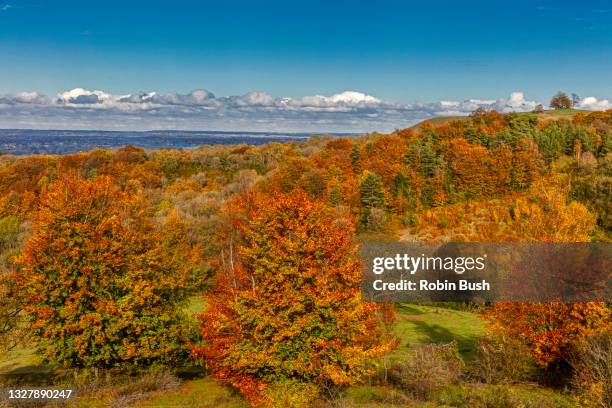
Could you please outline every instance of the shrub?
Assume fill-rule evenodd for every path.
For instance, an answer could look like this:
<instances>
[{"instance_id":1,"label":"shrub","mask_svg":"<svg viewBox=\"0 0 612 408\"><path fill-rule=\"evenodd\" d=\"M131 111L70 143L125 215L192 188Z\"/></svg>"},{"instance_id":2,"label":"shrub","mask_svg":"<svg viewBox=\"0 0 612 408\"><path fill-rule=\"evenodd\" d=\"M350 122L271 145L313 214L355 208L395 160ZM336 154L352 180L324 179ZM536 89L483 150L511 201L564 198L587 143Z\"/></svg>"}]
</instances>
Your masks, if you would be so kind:
<instances>
[{"instance_id":1,"label":"shrub","mask_svg":"<svg viewBox=\"0 0 612 408\"><path fill-rule=\"evenodd\" d=\"M550 302L546 303L510 302L498 302L486 311L486 315L495 333L516 339L525 343L535 362L543 368L548 369L562 368L567 365L567 361L574 346L585 336L592 332L601 330L609 324L612 311L603 303L594 302L574 303Z\"/></svg>"},{"instance_id":2,"label":"shrub","mask_svg":"<svg viewBox=\"0 0 612 408\"><path fill-rule=\"evenodd\" d=\"M111 406L115 408L132 407L137 402L147 398L151 393L160 391L167 392L177 389L180 385L180 380L174 375L168 371L147 373L130 383L109 391L112 396Z\"/></svg>"},{"instance_id":3,"label":"shrub","mask_svg":"<svg viewBox=\"0 0 612 408\"><path fill-rule=\"evenodd\" d=\"M474 384L464 384L447 387L437 393L435 406L465 408L575 408L575 404L569 396L565 396L562 392L546 389L532 385L518 385L514 386L506 384L502 385Z\"/></svg>"},{"instance_id":4,"label":"shrub","mask_svg":"<svg viewBox=\"0 0 612 408\"><path fill-rule=\"evenodd\" d=\"M474 362L470 365L470 376L480 381L491 384L500 383L511 383L531 380L536 373L537 369L532 359L526 346L518 340L503 336L496 336L483 339L476 343L476 348L477 356Z\"/></svg>"},{"instance_id":5,"label":"shrub","mask_svg":"<svg viewBox=\"0 0 612 408\"><path fill-rule=\"evenodd\" d=\"M396 386L418 398L425 399L431 398L436 390L449 385L457 381L463 370L464 364L458 352L457 343L454 341L447 344L430 344L417 347L412 354L405 361L394 364L389 371L389 381Z\"/></svg>"},{"instance_id":6,"label":"shrub","mask_svg":"<svg viewBox=\"0 0 612 408\"><path fill-rule=\"evenodd\" d=\"M571 361L574 371L573 382L580 395L578 399L584 403L597 407L608 407L612 406L612 332L608 330L588 336L578 343L572 356Z\"/></svg>"},{"instance_id":7,"label":"shrub","mask_svg":"<svg viewBox=\"0 0 612 408\"><path fill-rule=\"evenodd\" d=\"M76 394L84 400L84 404L94 401L99 402L104 401L107 405L116 408L139 406L137 402L151 397L152 393L173 391L181 385L181 381L171 372L161 367L148 367L144 370L136 368L130 369L116 369L80 368L76 369L62 370L53 386L68 385L76 390Z\"/></svg>"},{"instance_id":8,"label":"shrub","mask_svg":"<svg viewBox=\"0 0 612 408\"><path fill-rule=\"evenodd\" d=\"M388 218L387 213L383 210L378 208L366 209L365 226L367 230L374 231L380 231L384 230L388 222Z\"/></svg>"}]
</instances>

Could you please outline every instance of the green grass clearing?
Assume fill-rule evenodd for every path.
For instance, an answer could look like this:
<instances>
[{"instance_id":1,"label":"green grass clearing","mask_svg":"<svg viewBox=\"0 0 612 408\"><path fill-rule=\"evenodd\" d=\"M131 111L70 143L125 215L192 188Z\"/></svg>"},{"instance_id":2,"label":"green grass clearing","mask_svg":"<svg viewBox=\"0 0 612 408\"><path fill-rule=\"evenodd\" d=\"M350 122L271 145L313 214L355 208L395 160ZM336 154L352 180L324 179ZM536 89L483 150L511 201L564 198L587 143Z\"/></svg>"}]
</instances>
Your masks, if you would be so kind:
<instances>
[{"instance_id":1,"label":"green grass clearing","mask_svg":"<svg viewBox=\"0 0 612 408\"><path fill-rule=\"evenodd\" d=\"M391 356L392 360L406 356L410 351L410 346L421 344L436 343L446 343L456 340L461 354L465 357L469 358L473 357L475 350L475 341L486 334L485 325L481 318L474 313L432 306L425 306L414 304L397 304L397 319L395 333L400 339L400 343Z\"/></svg>"},{"instance_id":2,"label":"green grass clearing","mask_svg":"<svg viewBox=\"0 0 612 408\"><path fill-rule=\"evenodd\" d=\"M135 407L150 408L173 408L177 407L194 408L237 408L248 407L247 403L230 389L219 385L210 378L203 378L189 381L182 385L177 391L167 392L153 396L148 400L139 402Z\"/></svg>"}]
</instances>

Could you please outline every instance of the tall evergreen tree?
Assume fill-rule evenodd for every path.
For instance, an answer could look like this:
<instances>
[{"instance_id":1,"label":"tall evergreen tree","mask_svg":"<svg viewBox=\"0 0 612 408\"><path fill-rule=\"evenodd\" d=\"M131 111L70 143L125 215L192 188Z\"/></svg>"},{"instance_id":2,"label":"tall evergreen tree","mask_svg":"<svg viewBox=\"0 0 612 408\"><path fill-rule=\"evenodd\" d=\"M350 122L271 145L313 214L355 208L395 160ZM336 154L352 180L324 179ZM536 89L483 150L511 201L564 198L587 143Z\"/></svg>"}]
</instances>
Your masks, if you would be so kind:
<instances>
[{"instance_id":1,"label":"tall evergreen tree","mask_svg":"<svg viewBox=\"0 0 612 408\"><path fill-rule=\"evenodd\" d=\"M384 208L386 204L382 181L381 177L375 173L366 171L359 186L362 205L365 209L378 208Z\"/></svg>"},{"instance_id":2,"label":"tall evergreen tree","mask_svg":"<svg viewBox=\"0 0 612 408\"><path fill-rule=\"evenodd\" d=\"M425 180L434 176L436 168L442 166L442 160L438 155L434 148L435 142L429 137L413 142L406 157L406 162L417 169L421 175Z\"/></svg>"},{"instance_id":3,"label":"tall evergreen tree","mask_svg":"<svg viewBox=\"0 0 612 408\"><path fill-rule=\"evenodd\" d=\"M392 192L395 197L399 196L410 197L411 193L411 189L409 184L408 179L404 174L399 173L392 179L393 185L393 190Z\"/></svg>"},{"instance_id":4,"label":"tall evergreen tree","mask_svg":"<svg viewBox=\"0 0 612 408\"><path fill-rule=\"evenodd\" d=\"M335 206L341 203L342 197L341 191L338 183L336 182L332 187L330 192L329 203Z\"/></svg>"},{"instance_id":5,"label":"tall evergreen tree","mask_svg":"<svg viewBox=\"0 0 612 408\"><path fill-rule=\"evenodd\" d=\"M355 144L352 149L350 155L352 165L353 169L354 172L358 173L360 169L361 156L360 152L359 145Z\"/></svg>"}]
</instances>

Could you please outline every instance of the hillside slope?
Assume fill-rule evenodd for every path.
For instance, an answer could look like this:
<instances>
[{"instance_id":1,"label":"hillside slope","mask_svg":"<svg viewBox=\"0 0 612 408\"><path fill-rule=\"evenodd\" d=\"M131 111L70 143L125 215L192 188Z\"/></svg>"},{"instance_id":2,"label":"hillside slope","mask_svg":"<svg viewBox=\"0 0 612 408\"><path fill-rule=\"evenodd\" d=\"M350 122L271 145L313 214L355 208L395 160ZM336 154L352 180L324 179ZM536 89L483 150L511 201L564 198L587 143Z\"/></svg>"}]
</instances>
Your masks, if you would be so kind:
<instances>
[{"instance_id":1,"label":"hillside slope","mask_svg":"<svg viewBox=\"0 0 612 408\"><path fill-rule=\"evenodd\" d=\"M590 111L575 109L560 109L558 110L549 110L539 113L526 112L518 113L519 115L528 116L534 116L544 121L563 119L571 119L578 113L589 113ZM422 127L426 123L434 125L442 125L456 120L463 121L469 119L469 116L440 116L423 120L410 128L417 129Z\"/></svg>"}]
</instances>

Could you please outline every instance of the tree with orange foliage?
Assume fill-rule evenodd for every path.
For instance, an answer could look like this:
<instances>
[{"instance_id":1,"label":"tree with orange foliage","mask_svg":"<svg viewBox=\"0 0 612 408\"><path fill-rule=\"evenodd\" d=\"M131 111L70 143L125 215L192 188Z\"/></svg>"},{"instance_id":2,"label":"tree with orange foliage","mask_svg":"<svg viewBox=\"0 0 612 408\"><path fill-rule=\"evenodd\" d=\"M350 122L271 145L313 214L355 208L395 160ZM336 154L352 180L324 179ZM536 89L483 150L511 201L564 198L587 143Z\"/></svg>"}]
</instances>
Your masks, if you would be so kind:
<instances>
[{"instance_id":1,"label":"tree with orange foliage","mask_svg":"<svg viewBox=\"0 0 612 408\"><path fill-rule=\"evenodd\" d=\"M564 92L560 91L558 93L553 96L550 102L550 107L554 109L568 109L572 108L572 101Z\"/></svg>"},{"instance_id":2,"label":"tree with orange foliage","mask_svg":"<svg viewBox=\"0 0 612 408\"><path fill-rule=\"evenodd\" d=\"M494 331L520 339L528 345L535 362L544 368L558 368L561 364L566 363L578 341L593 333L611 329L612 312L605 304L595 302L573 303L553 302L545 303L501 302L496 304L486 313Z\"/></svg>"},{"instance_id":3,"label":"tree with orange foliage","mask_svg":"<svg viewBox=\"0 0 612 408\"><path fill-rule=\"evenodd\" d=\"M506 117L502 114L495 110L488 111L480 107L471 113L470 117L473 124L479 128L479 130L485 131L487 134L491 135L498 131L502 128L508 124Z\"/></svg>"},{"instance_id":4,"label":"tree with orange foliage","mask_svg":"<svg viewBox=\"0 0 612 408\"><path fill-rule=\"evenodd\" d=\"M466 139L460 138L455 138L450 141L450 146L446 155L453 179L459 190L465 192L470 196L485 196L490 195L498 191L509 183L508 176L512 153L508 148L499 151L497 157L493 157L488 149L478 144L470 144Z\"/></svg>"},{"instance_id":5,"label":"tree with orange foliage","mask_svg":"<svg viewBox=\"0 0 612 408\"><path fill-rule=\"evenodd\" d=\"M405 139L397 136L384 135L379 137L374 140L370 147L367 157L362 160L362 164L365 169L370 171L379 175L387 188L391 188L392 180L398 172L405 169L404 158L408 149L408 144Z\"/></svg>"},{"instance_id":6,"label":"tree with orange foliage","mask_svg":"<svg viewBox=\"0 0 612 408\"><path fill-rule=\"evenodd\" d=\"M225 274L219 274L216 288L207 299L207 309L201 317L201 334L205 345L194 348L194 353L204 359L216 378L237 388L252 404L266 404L273 400L279 387L297 398L300 390L308 393L304 398L313 399L319 386L355 384L371 372L373 359L391 347L380 340L380 328L376 318L377 306L362 301L360 289L361 268L350 222L338 216L335 210L322 201L311 201L303 191L295 190L288 194L277 192L272 196L254 196L240 201L249 203L245 211L250 217L246 223L242 217L236 222L244 235L239 254L240 262L233 263Z\"/></svg>"},{"instance_id":7,"label":"tree with orange foliage","mask_svg":"<svg viewBox=\"0 0 612 408\"><path fill-rule=\"evenodd\" d=\"M176 215L171 215L162 227L158 228L150 221L142 201L137 195L121 191L113 178L105 177L88 180L68 176L49 185L41 194L39 210L35 214L33 231L18 262L21 266L17 278L24 295L24 309L31 319L32 328L39 339L39 347L45 357L64 366L110 366L176 362L189 355L182 336L188 337L178 303L188 295L196 277L197 248L192 248L185 238L185 225Z\"/></svg>"}]
</instances>

